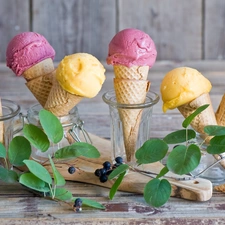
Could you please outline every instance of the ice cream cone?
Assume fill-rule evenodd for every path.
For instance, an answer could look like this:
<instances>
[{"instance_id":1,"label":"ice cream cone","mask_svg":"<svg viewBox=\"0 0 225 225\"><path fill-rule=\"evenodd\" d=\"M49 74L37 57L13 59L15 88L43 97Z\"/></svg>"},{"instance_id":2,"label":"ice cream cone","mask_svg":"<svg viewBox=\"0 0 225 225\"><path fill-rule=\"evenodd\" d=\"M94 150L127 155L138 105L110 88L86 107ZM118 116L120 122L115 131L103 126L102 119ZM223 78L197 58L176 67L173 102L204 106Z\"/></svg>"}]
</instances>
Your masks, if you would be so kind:
<instances>
[{"instance_id":1,"label":"ice cream cone","mask_svg":"<svg viewBox=\"0 0 225 225\"><path fill-rule=\"evenodd\" d=\"M217 110L215 116L216 114L216 118L218 125L223 126L225 126L225 93L222 98L219 106Z\"/></svg>"},{"instance_id":2,"label":"ice cream cone","mask_svg":"<svg viewBox=\"0 0 225 225\"><path fill-rule=\"evenodd\" d=\"M77 95L71 94L63 89L58 82L55 77L54 75L53 78L53 84L50 92L48 98L44 107L45 109L50 111L51 112L55 115L60 117L61 116L67 115L72 108L80 102L80 101L84 98Z\"/></svg>"},{"instance_id":3,"label":"ice cream cone","mask_svg":"<svg viewBox=\"0 0 225 225\"><path fill-rule=\"evenodd\" d=\"M129 162L133 161L135 158L136 143L138 135L141 116L142 116L142 109L133 109L129 108L125 109L119 108L119 112L120 118L122 122L124 142L127 160ZM121 79L115 78L114 81L114 87L116 95L117 102L123 104L140 104L144 102L146 97L146 94L149 89L150 85L150 81L141 80L137 80Z\"/></svg>"},{"instance_id":4,"label":"ice cream cone","mask_svg":"<svg viewBox=\"0 0 225 225\"><path fill-rule=\"evenodd\" d=\"M29 89L40 104L44 107L44 106L46 102L52 86L52 78L54 74L54 66L53 62L51 58L48 58L38 63L27 70L23 73L23 75L27 82L26 84Z\"/></svg>"},{"instance_id":5,"label":"ice cream cone","mask_svg":"<svg viewBox=\"0 0 225 225\"><path fill-rule=\"evenodd\" d=\"M114 65L114 73L116 78L123 79L140 80L147 80L149 70L149 66L136 66L128 67L121 65Z\"/></svg>"}]
</instances>

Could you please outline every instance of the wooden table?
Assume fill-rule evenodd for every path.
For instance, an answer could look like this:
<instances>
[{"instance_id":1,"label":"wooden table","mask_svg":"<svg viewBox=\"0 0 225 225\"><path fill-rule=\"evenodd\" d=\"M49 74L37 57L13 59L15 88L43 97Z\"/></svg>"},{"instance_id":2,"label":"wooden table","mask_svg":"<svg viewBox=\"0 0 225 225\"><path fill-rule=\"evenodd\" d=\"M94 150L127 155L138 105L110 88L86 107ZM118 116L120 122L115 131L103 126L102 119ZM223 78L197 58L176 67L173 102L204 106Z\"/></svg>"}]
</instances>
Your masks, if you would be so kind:
<instances>
[{"instance_id":1,"label":"wooden table","mask_svg":"<svg viewBox=\"0 0 225 225\"><path fill-rule=\"evenodd\" d=\"M223 193L215 192L210 200L205 202L196 202L172 197L163 207L155 209L147 205L144 200L142 195L119 191L111 202L108 198L109 189L89 184L68 181L66 185L69 190L76 196L86 197L98 201L106 206L106 210L98 210L90 208L83 208L82 213L74 213L69 206L38 197L20 185L11 185L0 182L0 224L56 224L115 224L220 224L224 224L223 220L225 211L225 197ZM218 106L223 93L225 92L225 63L221 61L187 62L157 62L148 75L151 82L151 90L159 93L160 82L167 71L180 66L189 66L197 69L205 75L211 82L213 86L211 93L211 97L215 111ZM106 65L106 80L100 93L93 99L84 99L78 106L80 116L85 122L85 129L89 132L104 138L110 138L110 126L108 106L102 100L102 94L113 87L112 83L113 75L112 68ZM21 105L21 110L25 115L28 108L37 102L26 87L25 80L21 77L16 77L5 65L0 64L0 94L1 98L5 98L16 102ZM183 119L176 109L165 114L161 110L162 105L161 101L154 107L151 137L163 137L170 132L179 128Z\"/></svg>"}]
</instances>

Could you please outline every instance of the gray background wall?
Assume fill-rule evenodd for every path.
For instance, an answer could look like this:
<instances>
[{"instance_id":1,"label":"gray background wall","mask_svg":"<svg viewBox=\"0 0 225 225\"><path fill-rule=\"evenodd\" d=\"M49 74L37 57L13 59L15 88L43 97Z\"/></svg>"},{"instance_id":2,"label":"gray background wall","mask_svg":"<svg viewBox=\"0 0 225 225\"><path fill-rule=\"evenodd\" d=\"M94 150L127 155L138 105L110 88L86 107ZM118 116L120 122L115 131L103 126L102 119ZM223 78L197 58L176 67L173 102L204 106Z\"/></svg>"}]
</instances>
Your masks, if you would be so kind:
<instances>
[{"instance_id":1,"label":"gray background wall","mask_svg":"<svg viewBox=\"0 0 225 225\"><path fill-rule=\"evenodd\" d=\"M5 62L5 51L8 43L12 37L18 33L25 31L34 31L43 34L56 50L56 56L55 60L59 61L66 55L78 52L86 52L94 55L101 60L104 61L107 55L108 43L119 30L130 27L141 29L150 35L155 42L158 52L157 60L173 60L177 61L192 60L203 60L207 59L220 60L225 58L225 0L0 0L0 62Z\"/></svg>"}]
</instances>

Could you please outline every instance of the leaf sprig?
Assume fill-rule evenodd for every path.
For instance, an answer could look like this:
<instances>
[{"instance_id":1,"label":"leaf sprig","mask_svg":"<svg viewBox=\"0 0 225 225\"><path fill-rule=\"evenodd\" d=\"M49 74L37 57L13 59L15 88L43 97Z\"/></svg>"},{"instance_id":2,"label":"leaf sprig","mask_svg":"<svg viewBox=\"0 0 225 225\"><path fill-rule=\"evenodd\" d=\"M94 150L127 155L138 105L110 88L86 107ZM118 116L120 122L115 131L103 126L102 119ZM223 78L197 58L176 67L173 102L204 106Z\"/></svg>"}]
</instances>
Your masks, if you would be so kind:
<instances>
[{"instance_id":1,"label":"leaf sprig","mask_svg":"<svg viewBox=\"0 0 225 225\"><path fill-rule=\"evenodd\" d=\"M154 175L150 181L145 185L144 192L144 200L150 205L154 207L159 207L165 204L170 198L172 188L165 175L169 172L173 172L174 174L183 175L188 174L194 170L199 165L201 158L201 146L195 141L196 133L193 129L187 129L195 117L198 115L210 105L203 105L196 110L183 121L182 126L184 128L170 133L162 139L158 139L156 138L148 140L137 150L135 156L137 165L153 163L162 160L167 156L165 165L158 175ZM220 154L225 152L225 127L214 125L212 126L205 126L204 131L208 136L213 136L209 144L206 149L209 154ZM128 171L134 169L128 165L123 165L123 168L119 167L115 169L109 177L109 179L115 179L116 175L119 175L112 187L109 194L111 200L114 196L125 175ZM171 152L169 149L171 144L173 145ZM127 167L127 171L123 170ZM134 170L138 172L138 169Z\"/></svg>"},{"instance_id":2,"label":"leaf sprig","mask_svg":"<svg viewBox=\"0 0 225 225\"><path fill-rule=\"evenodd\" d=\"M72 193L64 188L63 187L66 183L64 178L57 169L53 159L62 159L75 158L81 156L89 158L98 158L100 155L99 151L93 146L87 143L75 143L69 146L57 150L54 155L48 155L48 159L51 166L53 177L50 174L46 168L40 163L30 159L31 153L31 146L33 146L40 151L45 152L49 149L51 142L55 144L59 143L63 137L63 128L58 118L48 111L43 109L39 113L39 117L41 125L41 128L31 124L25 124L23 128L23 136L15 136L10 143L8 149L0 142L0 157L5 161L5 167L0 167L0 180L12 183L17 182L38 193L42 196L59 201L61 201L69 204L73 202L75 198ZM106 208L101 204L92 200L84 199L83 203L91 207L101 209ZM24 172L17 172L16 167L25 166L29 169Z\"/></svg>"}]
</instances>

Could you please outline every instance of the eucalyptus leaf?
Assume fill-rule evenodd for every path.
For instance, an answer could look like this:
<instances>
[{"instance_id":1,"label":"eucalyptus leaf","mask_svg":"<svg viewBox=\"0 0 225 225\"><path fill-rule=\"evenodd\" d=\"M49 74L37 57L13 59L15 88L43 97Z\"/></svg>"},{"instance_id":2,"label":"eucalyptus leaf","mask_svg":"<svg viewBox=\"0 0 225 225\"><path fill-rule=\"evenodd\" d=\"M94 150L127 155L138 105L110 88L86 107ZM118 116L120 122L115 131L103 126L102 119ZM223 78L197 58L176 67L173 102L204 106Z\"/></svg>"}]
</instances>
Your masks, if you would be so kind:
<instances>
[{"instance_id":1,"label":"eucalyptus leaf","mask_svg":"<svg viewBox=\"0 0 225 225\"><path fill-rule=\"evenodd\" d=\"M117 191L126 173L126 171L125 171L121 173L120 173L117 179L112 186L110 190L109 195L110 200L112 200L114 198L115 194Z\"/></svg>"},{"instance_id":2,"label":"eucalyptus leaf","mask_svg":"<svg viewBox=\"0 0 225 225\"><path fill-rule=\"evenodd\" d=\"M169 170L177 174L181 175L189 173L195 169L199 164L201 157L201 152L198 146L194 144L191 144L191 145L187 147L183 145L178 146L172 150L168 157L167 162L167 166Z\"/></svg>"},{"instance_id":3,"label":"eucalyptus leaf","mask_svg":"<svg viewBox=\"0 0 225 225\"><path fill-rule=\"evenodd\" d=\"M168 144L173 144L182 143L187 141L196 137L196 132L194 130L190 129L180 129L182 130L178 130L173 132L169 134L165 137L162 139Z\"/></svg>"},{"instance_id":4,"label":"eucalyptus leaf","mask_svg":"<svg viewBox=\"0 0 225 225\"><path fill-rule=\"evenodd\" d=\"M144 192L144 198L146 202L150 205L155 207L159 207L163 205L167 202L170 197L172 188L171 187L170 183L165 179L159 180L161 179L155 178L151 180L145 185Z\"/></svg>"},{"instance_id":5,"label":"eucalyptus leaf","mask_svg":"<svg viewBox=\"0 0 225 225\"><path fill-rule=\"evenodd\" d=\"M10 163L15 166L23 166L24 164L23 160L25 159L29 159L31 154L31 146L29 142L25 137L21 136L17 136L13 138L9 144L8 153L8 158Z\"/></svg>"},{"instance_id":6,"label":"eucalyptus leaf","mask_svg":"<svg viewBox=\"0 0 225 225\"><path fill-rule=\"evenodd\" d=\"M135 155L138 164L144 164L156 162L164 158L169 148L168 146L163 140L159 139L152 139L148 140L136 151Z\"/></svg>"},{"instance_id":7,"label":"eucalyptus leaf","mask_svg":"<svg viewBox=\"0 0 225 225\"><path fill-rule=\"evenodd\" d=\"M48 138L46 134L41 129L36 126L32 124L25 124L23 128L23 131L24 135L36 149L41 150L43 152L47 151L49 149L50 145L49 139Z\"/></svg>"},{"instance_id":8,"label":"eucalyptus leaf","mask_svg":"<svg viewBox=\"0 0 225 225\"><path fill-rule=\"evenodd\" d=\"M163 167L159 173L156 178L159 178L165 176L165 174L169 172L169 170L166 166L164 167Z\"/></svg>"},{"instance_id":9,"label":"eucalyptus leaf","mask_svg":"<svg viewBox=\"0 0 225 225\"><path fill-rule=\"evenodd\" d=\"M57 159L63 159L74 158L78 157L83 156L87 158L99 158L100 156L100 152L92 145L88 143L84 142L76 142L71 145L60 149L56 151L54 157Z\"/></svg>"},{"instance_id":10,"label":"eucalyptus leaf","mask_svg":"<svg viewBox=\"0 0 225 225\"><path fill-rule=\"evenodd\" d=\"M122 173L127 171L129 168L130 167L126 164L122 164L120 165L113 170L108 177L109 180L113 179Z\"/></svg>"},{"instance_id":11,"label":"eucalyptus leaf","mask_svg":"<svg viewBox=\"0 0 225 225\"><path fill-rule=\"evenodd\" d=\"M18 175L15 171L6 169L7 168L0 167L0 180L1 180L8 183L13 183L18 182Z\"/></svg>"},{"instance_id":12,"label":"eucalyptus leaf","mask_svg":"<svg viewBox=\"0 0 225 225\"><path fill-rule=\"evenodd\" d=\"M204 132L210 136L224 136L225 134L225 128L224 126L212 125L208 125L204 127Z\"/></svg>"},{"instance_id":13,"label":"eucalyptus leaf","mask_svg":"<svg viewBox=\"0 0 225 225\"><path fill-rule=\"evenodd\" d=\"M55 115L48 111L44 109L41 109L39 113L40 122L42 126L42 127L50 140L54 143L57 143L61 141L63 137L63 128L61 123L57 117Z\"/></svg>"},{"instance_id":14,"label":"eucalyptus leaf","mask_svg":"<svg viewBox=\"0 0 225 225\"><path fill-rule=\"evenodd\" d=\"M34 190L42 192L49 192L50 190L50 189L43 180L40 179L33 174L31 173L25 173L21 175L19 179L19 183L20 183L25 186Z\"/></svg>"},{"instance_id":15,"label":"eucalyptus leaf","mask_svg":"<svg viewBox=\"0 0 225 225\"><path fill-rule=\"evenodd\" d=\"M207 108L209 105L210 104L205 104L207 105L203 105L198 108L183 121L182 125L185 129L186 128L190 125L194 118Z\"/></svg>"},{"instance_id":16,"label":"eucalyptus leaf","mask_svg":"<svg viewBox=\"0 0 225 225\"><path fill-rule=\"evenodd\" d=\"M98 202L97 202L93 200L79 197L82 201L82 205L83 205L99 209L105 209L105 206L104 206ZM78 197L74 198L76 197L72 198L73 204L77 198Z\"/></svg>"},{"instance_id":17,"label":"eucalyptus leaf","mask_svg":"<svg viewBox=\"0 0 225 225\"><path fill-rule=\"evenodd\" d=\"M210 154L220 154L225 152L225 135L221 136L216 136L211 139L209 145L207 147L207 152Z\"/></svg>"},{"instance_id":18,"label":"eucalyptus leaf","mask_svg":"<svg viewBox=\"0 0 225 225\"><path fill-rule=\"evenodd\" d=\"M0 142L0 158L6 158L6 150L4 145Z\"/></svg>"},{"instance_id":19,"label":"eucalyptus leaf","mask_svg":"<svg viewBox=\"0 0 225 225\"><path fill-rule=\"evenodd\" d=\"M72 199L73 196L72 193L64 188L56 188L55 193L54 199L55 198L62 201L66 201ZM53 197L52 195L49 196Z\"/></svg>"},{"instance_id":20,"label":"eucalyptus leaf","mask_svg":"<svg viewBox=\"0 0 225 225\"><path fill-rule=\"evenodd\" d=\"M48 171L47 170L47 169L37 162L32 160L24 160L25 165L27 166L30 172L40 179L49 184L52 184L52 179Z\"/></svg>"},{"instance_id":21,"label":"eucalyptus leaf","mask_svg":"<svg viewBox=\"0 0 225 225\"><path fill-rule=\"evenodd\" d=\"M55 185L57 186L61 186L65 185L66 182L64 178L56 168L54 163L50 155L49 154L49 158L52 169L54 180Z\"/></svg>"}]
</instances>

